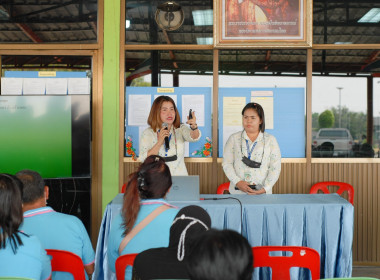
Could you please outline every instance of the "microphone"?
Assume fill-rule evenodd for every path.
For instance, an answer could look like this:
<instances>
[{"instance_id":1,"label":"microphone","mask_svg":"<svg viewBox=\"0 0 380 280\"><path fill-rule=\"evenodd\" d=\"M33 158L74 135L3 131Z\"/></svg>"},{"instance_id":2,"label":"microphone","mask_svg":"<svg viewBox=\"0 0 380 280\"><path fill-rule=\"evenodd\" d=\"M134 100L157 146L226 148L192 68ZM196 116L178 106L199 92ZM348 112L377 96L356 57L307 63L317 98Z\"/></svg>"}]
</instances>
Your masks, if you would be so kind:
<instances>
[{"instance_id":1,"label":"microphone","mask_svg":"<svg viewBox=\"0 0 380 280\"><path fill-rule=\"evenodd\" d=\"M165 140L165 149L168 150L169 150L169 139L167 136L163 139ZM168 125L165 121L162 125L162 128L166 130L168 130Z\"/></svg>"}]
</instances>

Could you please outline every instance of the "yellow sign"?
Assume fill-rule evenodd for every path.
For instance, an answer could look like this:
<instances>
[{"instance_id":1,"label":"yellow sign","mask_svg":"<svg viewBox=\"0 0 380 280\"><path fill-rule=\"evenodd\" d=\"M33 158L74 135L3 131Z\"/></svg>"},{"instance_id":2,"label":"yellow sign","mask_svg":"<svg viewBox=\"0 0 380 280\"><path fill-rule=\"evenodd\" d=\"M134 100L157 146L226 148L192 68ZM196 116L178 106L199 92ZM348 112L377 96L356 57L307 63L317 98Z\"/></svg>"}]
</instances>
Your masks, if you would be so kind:
<instances>
[{"instance_id":1,"label":"yellow sign","mask_svg":"<svg viewBox=\"0 0 380 280\"><path fill-rule=\"evenodd\" d=\"M157 93L174 93L174 88L157 88Z\"/></svg>"},{"instance_id":2,"label":"yellow sign","mask_svg":"<svg viewBox=\"0 0 380 280\"><path fill-rule=\"evenodd\" d=\"M56 77L56 71L39 71L38 73L38 77Z\"/></svg>"}]
</instances>

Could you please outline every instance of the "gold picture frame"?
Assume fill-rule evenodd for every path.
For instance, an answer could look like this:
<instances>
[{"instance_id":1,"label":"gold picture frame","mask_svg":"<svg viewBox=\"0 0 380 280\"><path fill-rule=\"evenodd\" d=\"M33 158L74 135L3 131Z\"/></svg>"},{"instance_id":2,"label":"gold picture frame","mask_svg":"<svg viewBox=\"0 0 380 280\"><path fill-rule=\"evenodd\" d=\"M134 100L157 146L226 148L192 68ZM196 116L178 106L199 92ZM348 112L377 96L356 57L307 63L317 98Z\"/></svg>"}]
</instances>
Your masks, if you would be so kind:
<instances>
[{"instance_id":1,"label":"gold picture frame","mask_svg":"<svg viewBox=\"0 0 380 280\"><path fill-rule=\"evenodd\" d=\"M214 0L214 48L312 48L312 0Z\"/></svg>"}]
</instances>

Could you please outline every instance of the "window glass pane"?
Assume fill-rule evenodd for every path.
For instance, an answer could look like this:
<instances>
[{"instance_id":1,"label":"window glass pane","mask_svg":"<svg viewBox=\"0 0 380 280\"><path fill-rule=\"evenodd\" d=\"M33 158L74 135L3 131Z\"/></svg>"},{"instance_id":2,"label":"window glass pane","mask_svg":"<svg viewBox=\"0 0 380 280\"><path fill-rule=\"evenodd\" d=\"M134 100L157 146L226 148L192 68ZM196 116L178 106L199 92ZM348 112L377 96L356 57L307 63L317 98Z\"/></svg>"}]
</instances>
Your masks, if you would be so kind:
<instances>
[{"instance_id":1,"label":"window glass pane","mask_svg":"<svg viewBox=\"0 0 380 280\"><path fill-rule=\"evenodd\" d=\"M57 71L87 71L87 76L91 77L91 57L85 56L63 56L59 55L55 56L42 56L28 55L18 56L4 55L1 56L2 72L2 76L4 76L4 71L30 71L48 70Z\"/></svg>"},{"instance_id":2,"label":"window glass pane","mask_svg":"<svg viewBox=\"0 0 380 280\"><path fill-rule=\"evenodd\" d=\"M219 139L218 156L222 158L224 145L231 134L242 130L241 111L247 102L256 102L262 105L266 115L265 131L275 136L280 146L282 157L305 158L306 145L305 140L305 115L306 81L305 75L306 67L306 50L222 50L220 54L219 99ZM293 126L288 131L287 125ZM296 139L297 143L289 138ZM294 131L290 135L289 131Z\"/></svg>"},{"instance_id":3,"label":"window glass pane","mask_svg":"<svg viewBox=\"0 0 380 280\"><path fill-rule=\"evenodd\" d=\"M0 6L0 43L97 43L97 20L98 0L76 1L71 1L67 0L59 1L47 0L49 1L5 1L8 3Z\"/></svg>"},{"instance_id":4,"label":"window glass pane","mask_svg":"<svg viewBox=\"0 0 380 280\"><path fill-rule=\"evenodd\" d=\"M134 1L126 0L126 44L213 44L213 0L201 1L176 0L174 5L168 3L173 3L173 1Z\"/></svg>"},{"instance_id":5,"label":"window glass pane","mask_svg":"<svg viewBox=\"0 0 380 280\"><path fill-rule=\"evenodd\" d=\"M379 43L380 30L379 30L378 26L380 19L380 1L360 1L362 0L346 1L335 0L331 1L319 0L313 0L313 44L372 44Z\"/></svg>"},{"instance_id":6,"label":"window glass pane","mask_svg":"<svg viewBox=\"0 0 380 280\"><path fill-rule=\"evenodd\" d=\"M379 101L379 86L373 77L378 70L378 60L375 55L379 51L371 50L318 50L313 52L313 64L312 99L312 116L313 124L312 157L378 157L379 140L376 134L380 106ZM368 104L374 105L368 108Z\"/></svg>"},{"instance_id":7,"label":"window glass pane","mask_svg":"<svg viewBox=\"0 0 380 280\"><path fill-rule=\"evenodd\" d=\"M92 68L91 56L13 56L5 55L0 57L1 62L0 122L1 131L0 146L4 147L1 154L0 171L14 174L23 169L30 169L39 172L49 187L50 196L48 202L52 208L63 213L74 215L81 219L90 234L91 224L91 145L92 125L91 116L92 96L91 92Z\"/></svg>"}]
</instances>

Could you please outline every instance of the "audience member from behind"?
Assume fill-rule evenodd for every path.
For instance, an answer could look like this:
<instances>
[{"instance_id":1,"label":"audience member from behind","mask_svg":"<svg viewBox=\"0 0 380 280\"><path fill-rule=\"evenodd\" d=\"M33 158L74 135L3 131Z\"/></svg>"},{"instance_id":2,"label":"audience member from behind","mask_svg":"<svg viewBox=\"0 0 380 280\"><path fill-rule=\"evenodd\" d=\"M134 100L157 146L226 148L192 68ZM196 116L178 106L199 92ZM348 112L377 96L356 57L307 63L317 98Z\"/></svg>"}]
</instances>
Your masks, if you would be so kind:
<instances>
[{"instance_id":1,"label":"audience member from behind","mask_svg":"<svg viewBox=\"0 0 380 280\"><path fill-rule=\"evenodd\" d=\"M36 279L50 279L51 273L51 269L50 260L37 237L26 234L18 230L23 220L22 203L22 183L14 176L6 174L0 174L0 277L22 277Z\"/></svg>"},{"instance_id":2,"label":"audience member from behind","mask_svg":"<svg viewBox=\"0 0 380 280\"><path fill-rule=\"evenodd\" d=\"M23 199L24 221L20 228L26 233L37 236L45 249L53 249L69 251L79 256L83 262L85 270L89 276L94 272L94 260L95 256L89 236L82 222L76 217L71 215L55 212L51 207L46 206L49 195L49 189L45 184L39 173L29 170L22 170L15 175L22 181L24 186ZM71 274L64 272L53 272L53 279L73 279Z\"/></svg>"},{"instance_id":3,"label":"audience member from behind","mask_svg":"<svg viewBox=\"0 0 380 280\"><path fill-rule=\"evenodd\" d=\"M165 163L161 156L153 155L148 157L135 173L130 176L124 195L122 213L118 214L113 220L108 238L108 260L111 271L115 272L115 263L117 258L121 255L135 253L139 253L147 249L168 246L169 240L169 232L172 222L178 211L165 201L165 196L172 184L171 174L169 168ZM130 267L127 267L126 279L131 279L132 271ZM136 230L144 224L146 225L140 230Z\"/></svg>"},{"instance_id":4,"label":"audience member from behind","mask_svg":"<svg viewBox=\"0 0 380 280\"><path fill-rule=\"evenodd\" d=\"M187 269L191 280L218 280L222 279L237 280L246 280L251 279L253 270L253 257L251 247L247 240L243 236L236 232L231 230L223 230L221 231L212 229L199 236L195 242L187 262Z\"/></svg>"},{"instance_id":5,"label":"audience member from behind","mask_svg":"<svg viewBox=\"0 0 380 280\"><path fill-rule=\"evenodd\" d=\"M164 248L149 249L139 254L136 258L133 267L133 279L139 280L156 279L189 279L186 267L187 256L196 237L207 230L211 227L211 219L207 212L202 207L191 205L181 209L176 216L170 229L169 246Z\"/></svg>"}]
</instances>

